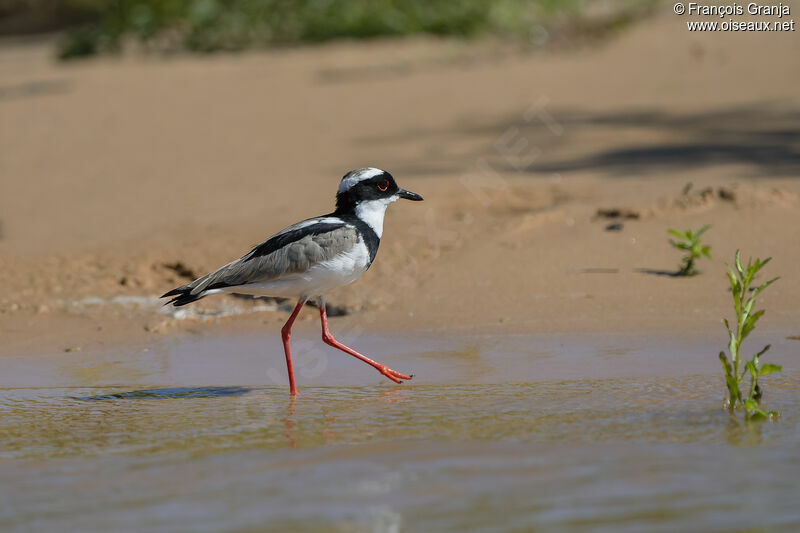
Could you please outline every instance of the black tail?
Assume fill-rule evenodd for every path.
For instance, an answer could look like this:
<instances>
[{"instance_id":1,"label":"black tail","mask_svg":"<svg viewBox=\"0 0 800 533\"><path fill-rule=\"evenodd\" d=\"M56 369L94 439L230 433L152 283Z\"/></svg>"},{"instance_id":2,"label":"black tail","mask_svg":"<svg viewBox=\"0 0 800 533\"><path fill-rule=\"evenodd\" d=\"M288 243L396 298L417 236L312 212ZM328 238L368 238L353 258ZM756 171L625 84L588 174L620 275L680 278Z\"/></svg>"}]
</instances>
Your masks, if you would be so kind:
<instances>
[{"instance_id":1,"label":"black tail","mask_svg":"<svg viewBox=\"0 0 800 533\"><path fill-rule=\"evenodd\" d=\"M188 285L184 285L168 292L161 296L161 298L173 296L175 297L164 304L167 305L172 304L177 307L183 306L198 300L204 297L203 290L198 294L191 294L192 287Z\"/></svg>"}]
</instances>

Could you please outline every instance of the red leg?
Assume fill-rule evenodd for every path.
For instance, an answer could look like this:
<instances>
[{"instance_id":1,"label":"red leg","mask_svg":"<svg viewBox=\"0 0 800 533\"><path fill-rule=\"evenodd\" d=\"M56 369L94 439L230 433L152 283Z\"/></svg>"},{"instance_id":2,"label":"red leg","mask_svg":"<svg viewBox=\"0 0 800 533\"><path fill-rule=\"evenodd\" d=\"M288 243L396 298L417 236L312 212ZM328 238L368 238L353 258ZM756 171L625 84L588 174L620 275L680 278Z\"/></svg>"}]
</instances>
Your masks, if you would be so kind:
<instances>
[{"instance_id":1,"label":"red leg","mask_svg":"<svg viewBox=\"0 0 800 533\"><path fill-rule=\"evenodd\" d=\"M290 387L290 394L293 396L297 395L291 358L290 340L291 334L291 328L297 316L301 310L307 299L306 297L301 297L298 302L289 318L281 330L281 333L285 354Z\"/></svg>"},{"instance_id":2,"label":"red leg","mask_svg":"<svg viewBox=\"0 0 800 533\"><path fill-rule=\"evenodd\" d=\"M320 312L322 331L322 340L327 344L343 351L374 367L380 373L396 383L402 383L402 380L409 380L413 378L413 375L406 375L393 370L384 365L373 360L357 352L336 340L328 329L325 298L320 296L318 303Z\"/></svg>"}]
</instances>

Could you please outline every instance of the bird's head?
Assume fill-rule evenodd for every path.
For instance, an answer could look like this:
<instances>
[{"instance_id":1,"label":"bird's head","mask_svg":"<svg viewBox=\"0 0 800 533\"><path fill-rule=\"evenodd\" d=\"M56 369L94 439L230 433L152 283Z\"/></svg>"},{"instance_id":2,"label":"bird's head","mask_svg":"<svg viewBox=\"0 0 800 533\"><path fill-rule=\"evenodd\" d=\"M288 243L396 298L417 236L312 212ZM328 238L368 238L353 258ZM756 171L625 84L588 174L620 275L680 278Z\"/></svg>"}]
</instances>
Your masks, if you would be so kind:
<instances>
[{"instance_id":1,"label":"bird's head","mask_svg":"<svg viewBox=\"0 0 800 533\"><path fill-rule=\"evenodd\" d=\"M349 171L341 180L337 193L337 212L354 212L359 205L369 204L376 207L383 206L383 210L391 203L401 198L416 201L424 200L421 196L417 194L398 187L392 175L384 170L373 168L363 168Z\"/></svg>"},{"instance_id":2,"label":"bird's head","mask_svg":"<svg viewBox=\"0 0 800 533\"><path fill-rule=\"evenodd\" d=\"M380 239L382 231L384 213L388 205L401 198L416 201L423 201L422 196L398 187L392 175L383 170L375 168L361 168L349 172L342 178L337 192L336 213L341 214L353 214L371 226Z\"/></svg>"}]
</instances>

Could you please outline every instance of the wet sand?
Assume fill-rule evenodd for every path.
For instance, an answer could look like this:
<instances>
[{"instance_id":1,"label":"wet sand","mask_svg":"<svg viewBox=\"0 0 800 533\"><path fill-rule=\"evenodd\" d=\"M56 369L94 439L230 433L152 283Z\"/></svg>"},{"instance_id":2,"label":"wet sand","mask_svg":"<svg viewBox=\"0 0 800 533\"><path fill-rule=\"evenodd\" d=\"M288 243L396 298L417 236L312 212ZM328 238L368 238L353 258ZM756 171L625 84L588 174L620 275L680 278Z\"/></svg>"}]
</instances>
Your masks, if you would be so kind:
<instances>
[{"instance_id":1,"label":"wet sand","mask_svg":"<svg viewBox=\"0 0 800 533\"><path fill-rule=\"evenodd\" d=\"M417 332L414 336L381 337L364 335L339 335L342 341L399 371L416 376L402 387L434 385L490 385L594 378L598 379L660 377L665 379L698 374L718 374L719 362L716 356L720 348L718 339L708 337L626 333L566 334L493 334L435 335ZM115 350L11 356L2 358L0 385L3 389L26 388L126 387L131 388L220 386L228 384L245 387L289 389L282 345L270 342L264 335L239 333L218 336L204 335L177 337ZM395 385L364 363L321 342L314 327L307 323L292 334L293 362L299 387L375 387L395 391ZM771 343L772 349L763 357L771 362L793 369L798 342L779 330L755 331L745 344L745 350Z\"/></svg>"}]
</instances>

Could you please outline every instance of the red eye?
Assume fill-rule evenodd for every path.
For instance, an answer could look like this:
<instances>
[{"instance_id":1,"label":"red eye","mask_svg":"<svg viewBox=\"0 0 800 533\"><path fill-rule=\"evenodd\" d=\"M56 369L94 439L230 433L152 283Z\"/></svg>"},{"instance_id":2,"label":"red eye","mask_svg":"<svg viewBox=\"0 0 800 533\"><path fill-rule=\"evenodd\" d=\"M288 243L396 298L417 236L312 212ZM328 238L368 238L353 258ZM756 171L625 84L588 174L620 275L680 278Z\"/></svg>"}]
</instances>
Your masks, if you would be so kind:
<instances>
[{"instance_id":1,"label":"red eye","mask_svg":"<svg viewBox=\"0 0 800 533\"><path fill-rule=\"evenodd\" d=\"M377 186L380 191L384 192L388 189L389 185L389 181L385 179L380 182Z\"/></svg>"}]
</instances>

